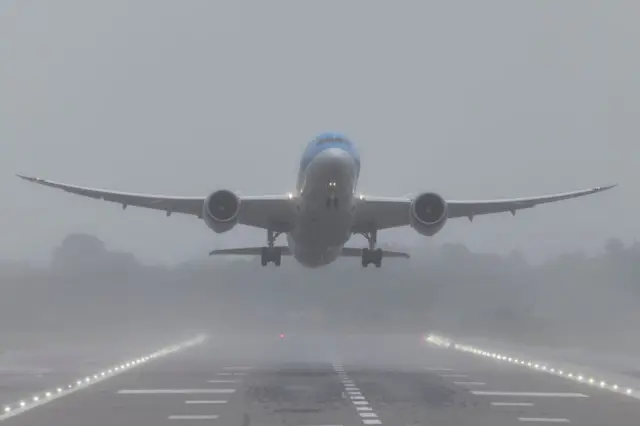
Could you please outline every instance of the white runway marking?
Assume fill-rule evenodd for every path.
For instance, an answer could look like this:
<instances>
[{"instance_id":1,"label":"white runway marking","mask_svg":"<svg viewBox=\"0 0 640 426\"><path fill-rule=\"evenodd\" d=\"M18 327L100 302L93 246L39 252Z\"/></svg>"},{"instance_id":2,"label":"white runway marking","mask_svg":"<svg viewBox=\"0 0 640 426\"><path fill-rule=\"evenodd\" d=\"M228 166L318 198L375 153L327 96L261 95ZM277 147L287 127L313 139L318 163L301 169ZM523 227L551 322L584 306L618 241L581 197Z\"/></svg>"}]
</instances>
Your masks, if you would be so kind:
<instances>
[{"instance_id":1,"label":"white runway marking","mask_svg":"<svg viewBox=\"0 0 640 426\"><path fill-rule=\"evenodd\" d=\"M334 369L338 374L344 387L356 409L362 420L363 424L368 425L381 424L381 421L377 418L377 414L373 411L368 402L360 391L355 385L353 381L349 379L341 366L334 365ZM345 391L341 394L345 397Z\"/></svg>"},{"instance_id":2,"label":"white runway marking","mask_svg":"<svg viewBox=\"0 0 640 426\"><path fill-rule=\"evenodd\" d=\"M517 419L521 422L533 422L554 423L567 423L571 422L568 419L564 418L531 418L521 417Z\"/></svg>"},{"instance_id":3,"label":"white runway marking","mask_svg":"<svg viewBox=\"0 0 640 426\"><path fill-rule=\"evenodd\" d=\"M495 396L513 396L536 397L552 397L579 398L585 398L589 396L581 393L573 393L567 392L568 393L557 392L517 392L495 391L472 391L470 392L476 395Z\"/></svg>"},{"instance_id":4,"label":"white runway marking","mask_svg":"<svg viewBox=\"0 0 640 426\"><path fill-rule=\"evenodd\" d=\"M483 386L487 384L483 382L470 382L462 381L460 382L456 381L452 383L456 385L479 386Z\"/></svg>"},{"instance_id":5,"label":"white runway marking","mask_svg":"<svg viewBox=\"0 0 640 426\"><path fill-rule=\"evenodd\" d=\"M492 407L493 406L531 406L535 405L533 403L525 402L491 402Z\"/></svg>"},{"instance_id":6,"label":"white runway marking","mask_svg":"<svg viewBox=\"0 0 640 426\"><path fill-rule=\"evenodd\" d=\"M233 393L237 390L233 389L123 389L116 392L119 394L228 394Z\"/></svg>"},{"instance_id":7,"label":"white runway marking","mask_svg":"<svg viewBox=\"0 0 640 426\"><path fill-rule=\"evenodd\" d=\"M167 419L174 420L208 420L217 419L219 415L170 415Z\"/></svg>"},{"instance_id":8,"label":"white runway marking","mask_svg":"<svg viewBox=\"0 0 640 426\"><path fill-rule=\"evenodd\" d=\"M364 418L376 418L378 417L377 414L376 414L372 412L362 412L364 413L359 413L360 416Z\"/></svg>"},{"instance_id":9,"label":"white runway marking","mask_svg":"<svg viewBox=\"0 0 640 426\"><path fill-rule=\"evenodd\" d=\"M243 376L247 374L244 372L219 372L221 373L216 373L216 375L221 376Z\"/></svg>"},{"instance_id":10,"label":"white runway marking","mask_svg":"<svg viewBox=\"0 0 640 426\"><path fill-rule=\"evenodd\" d=\"M441 374L440 377L447 378L465 378L469 376L466 374Z\"/></svg>"},{"instance_id":11,"label":"white runway marking","mask_svg":"<svg viewBox=\"0 0 640 426\"><path fill-rule=\"evenodd\" d=\"M185 404L224 404L228 402L227 400L189 400L185 401Z\"/></svg>"},{"instance_id":12,"label":"white runway marking","mask_svg":"<svg viewBox=\"0 0 640 426\"><path fill-rule=\"evenodd\" d=\"M18 403L4 406L4 414L0 415L0 422L21 414L37 407L48 403L86 388L94 384L124 373L137 366L151 361L158 358L164 357L173 353L201 343L206 339L206 335L199 335L198 337L181 343L169 346L135 360L107 369L95 374L93 378L87 377L83 380L78 380L74 383L66 385L62 385L43 394L33 396L31 402L22 401Z\"/></svg>"},{"instance_id":13,"label":"white runway marking","mask_svg":"<svg viewBox=\"0 0 640 426\"><path fill-rule=\"evenodd\" d=\"M237 383L240 381L236 380L209 380L206 382L211 383Z\"/></svg>"}]
</instances>

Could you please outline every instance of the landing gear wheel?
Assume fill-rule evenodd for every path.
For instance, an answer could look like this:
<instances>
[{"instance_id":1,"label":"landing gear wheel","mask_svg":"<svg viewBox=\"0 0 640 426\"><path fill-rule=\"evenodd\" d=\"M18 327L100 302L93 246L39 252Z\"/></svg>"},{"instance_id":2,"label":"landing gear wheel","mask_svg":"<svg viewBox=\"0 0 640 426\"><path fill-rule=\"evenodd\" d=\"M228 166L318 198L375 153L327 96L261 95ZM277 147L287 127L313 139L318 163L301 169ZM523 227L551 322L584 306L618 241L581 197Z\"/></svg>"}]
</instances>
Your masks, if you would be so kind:
<instances>
[{"instance_id":1,"label":"landing gear wheel","mask_svg":"<svg viewBox=\"0 0 640 426\"><path fill-rule=\"evenodd\" d=\"M275 233L268 229L268 247L261 247L261 265L266 266L269 262L273 262L276 266L280 266L281 262L282 251L281 247L274 247L275 240L281 233Z\"/></svg>"},{"instance_id":2,"label":"landing gear wheel","mask_svg":"<svg viewBox=\"0 0 640 426\"><path fill-rule=\"evenodd\" d=\"M366 267L370 264L374 264L377 268L381 268L383 253L381 249L373 249L365 248L362 252L362 267Z\"/></svg>"},{"instance_id":3,"label":"landing gear wheel","mask_svg":"<svg viewBox=\"0 0 640 426\"><path fill-rule=\"evenodd\" d=\"M363 249L362 254L362 266L367 267L370 263L375 265L377 269L380 268L382 263L383 253L382 249L376 249L375 247L377 240L377 232L378 231L374 230L370 232L361 233L367 240L369 244L369 248Z\"/></svg>"},{"instance_id":4,"label":"landing gear wheel","mask_svg":"<svg viewBox=\"0 0 640 426\"><path fill-rule=\"evenodd\" d=\"M373 262L376 267L376 268L380 268L382 263L382 258L383 256L382 249L377 249L372 253L373 255Z\"/></svg>"}]
</instances>

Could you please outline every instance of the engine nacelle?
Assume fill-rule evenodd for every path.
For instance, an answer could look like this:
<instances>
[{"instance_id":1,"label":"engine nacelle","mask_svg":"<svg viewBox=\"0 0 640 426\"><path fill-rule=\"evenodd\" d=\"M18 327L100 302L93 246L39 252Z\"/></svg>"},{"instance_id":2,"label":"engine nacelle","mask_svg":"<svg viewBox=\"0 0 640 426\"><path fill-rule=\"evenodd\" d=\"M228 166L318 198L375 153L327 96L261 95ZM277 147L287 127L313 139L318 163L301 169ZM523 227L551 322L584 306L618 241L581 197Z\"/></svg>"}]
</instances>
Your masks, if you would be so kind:
<instances>
[{"instance_id":1,"label":"engine nacelle","mask_svg":"<svg viewBox=\"0 0 640 426\"><path fill-rule=\"evenodd\" d=\"M443 228L447 220L447 203L441 196L435 193L423 193L414 198L411 204L410 211L410 225L419 233L426 236L433 236Z\"/></svg>"},{"instance_id":2,"label":"engine nacelle","mask_svg":"<svg viewBox=\"0 0 640 426\"><path fill-rule=\"evenodd\" d=\"M240 208L240 199L234 192L227 190L217 190L208 196L205 200L203 206L203 212L202 216L207 226L217 233L222 233L230 230L238 223Z\"/></svg>"}]
</instances>

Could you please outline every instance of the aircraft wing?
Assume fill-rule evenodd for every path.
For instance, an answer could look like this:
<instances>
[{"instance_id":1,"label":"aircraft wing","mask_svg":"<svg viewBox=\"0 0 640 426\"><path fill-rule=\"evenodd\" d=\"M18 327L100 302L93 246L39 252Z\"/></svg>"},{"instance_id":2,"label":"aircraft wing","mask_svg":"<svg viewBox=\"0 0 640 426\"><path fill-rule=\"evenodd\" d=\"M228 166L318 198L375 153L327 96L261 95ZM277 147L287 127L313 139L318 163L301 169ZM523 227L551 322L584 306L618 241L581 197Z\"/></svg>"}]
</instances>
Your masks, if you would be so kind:
<instances>
[{"instance_id":1,"label":"aircraft wing","mask_svg":"<svg viewBox=\"0 0 640 426\"><path fill-rule=\"evenodd\" d=\"M203 204L207 196L186 197L113 191L104 189L87 187L69 184L27 176L17 175L19 177L30 182L62 190L70 193L120 204L124 208L132 206L165 211L167 215L174 213L182 213L202 217ZM276 195L274 196L240 196L242 206L239 217L240 224L262 228L271 227L274 231L285 232L292 226L293 220L292 202L288 195Z\"/></svg>"},{"instance_id":2,"label":"aircraft wing","mask_svg":"<svg viewBox=\"0 0 640 426\"><path fill-rule=\"evenodd\" d=\"M210 252L210 255L261 255L262 247L247 247L243 248L219 249ZM344 247L341 252L340 257L362 257L362 248ZM383 250L383 255L385 258L390 257L410 258L409 254L401 252L387 250ZM287 256L292 254L288 246L277 246L276 248L280 249L283 255Z\"/></svg>"},{"instance_id":3,"label":"aircraft wing","mask_svg":"<svg viewBox=\"0 0 640 426\"><path fill-rule=\"evenodd\" d=\"M448 210L448 218L466 217L471 219L477 215L481 215L508 212L514 214L518 210L535 207L536 205L560 201L584 196L604 191L612 188L617 185L609 185L576 191L533 197L487 200L447 200ZM353 232L358 233L409 225L410 210L412 199L408 197L373 197L363 196L358 201L356 208L356 217Z\"/></svg>"}]
</instances>

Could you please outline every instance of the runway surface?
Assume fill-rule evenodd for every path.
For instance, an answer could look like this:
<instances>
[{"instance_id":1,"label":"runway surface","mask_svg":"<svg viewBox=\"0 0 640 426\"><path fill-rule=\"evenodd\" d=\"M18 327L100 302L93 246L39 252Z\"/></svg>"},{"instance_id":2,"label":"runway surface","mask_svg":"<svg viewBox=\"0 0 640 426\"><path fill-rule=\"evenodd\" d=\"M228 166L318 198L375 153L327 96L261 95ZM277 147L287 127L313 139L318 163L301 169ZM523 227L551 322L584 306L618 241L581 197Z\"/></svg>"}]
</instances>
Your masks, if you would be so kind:
<instances>
[{"instance_id":1,"label":"runway surface","mask_svg":"<svg viewBox=\"0 0 640 426\"><path fill-rule=\"evenodd\" d=\"M417 425L496 426L558 423L591 426L637 426L640 418L640 400L631 397L515 365L464 352L427 345L419 335L357 336L286 335L283 340L275 333L271 335L237 336L211 336L202 343L148 360L142 353L139 363L69 394L1 420L6 425L19 426L162 426L166 425L287 426L353 425L374 424L401 426ZM14 398L18 392L7 390L3 383L0 398Z\"/></svg>"}]
</instances>

